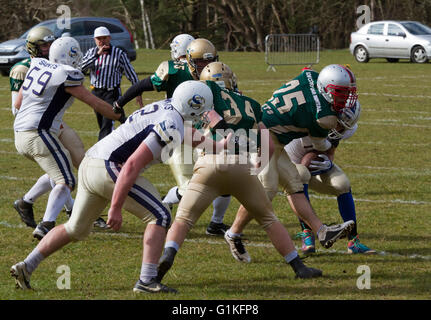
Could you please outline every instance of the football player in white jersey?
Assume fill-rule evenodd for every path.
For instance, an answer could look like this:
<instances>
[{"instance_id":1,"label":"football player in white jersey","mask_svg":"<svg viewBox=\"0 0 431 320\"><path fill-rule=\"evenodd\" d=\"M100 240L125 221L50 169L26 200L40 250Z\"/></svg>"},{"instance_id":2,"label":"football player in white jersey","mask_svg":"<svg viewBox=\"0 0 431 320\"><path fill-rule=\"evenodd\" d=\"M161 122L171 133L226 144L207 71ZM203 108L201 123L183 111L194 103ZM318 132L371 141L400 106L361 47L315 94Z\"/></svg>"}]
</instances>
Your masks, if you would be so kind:
<instances>
[{"instance_id":1,"label":"football player in white jersey","mask_svg":"<svg viewBox=\"0 0 431 320\"><path fill-rule=\"evenodd\" d=\"M15 118L14 124L15 138L15 145L19 153L36 162L49 176L55 183L55 187L51 190L43 220L38 224L33 233L34 237L40 240L54 227L56 219L75 186L76 181L72 169L72 162L69 151L64 147L58 137L63 116L67 108L71 106L75 97L91 106L94 110L99 110L111 119L118 120L123 116L115 113L110 105L92 95L82 84L84 80L83 75L77 68L82 55L78 42L70 37L63 37L54 41L50 48L49 60L42 58L33 58L17 98L21 103L20 109Z\"/></svg>"},{"instance_id":2,"label":"football player in white jersey","mask_svg":"<svg viewBox=\"0 0 431 320\"><path fill-rule=\"evenodd\" d=\"M292 162L295 163L300 174L304 185L304 191L308 199L308 189L325 194L333 195L337 197L338 208L343 221L353 220L356 223L348 236L347 252L351 254L361 253L364 254L373 254L377 252L360 242L357 231L356 211L349 180L347 176L340 167L333 163L336 149L341 141L349 138L356 132L361 109L359 100L354 107L344 109L342 114L338 117L338 124L336 128L331 130L327 139L333 146L325 153L316 153L321 160L313 159L314 155L310 155L309 159L303 158L309 153L314 151L309 137L305 137L294 140L284 147ZM310 227L304 221L300 220L302 231L300 235L302 239L302 253L309 254L315 252L315 239Z\"/></svg>"},{"instance_id":3,"label":"football player in white jersey","mask_svg":"<svg viewBox=\"0 0 431 320\"><path fill-rule=\"evenodd\" d=\"M27 36L26 41L26 48L32 57L23 60L15 64L11 69L10 74L10 78L12 105L12 112L15 117L22 101L17 102L18 93L23 83L30 66L31 58L44 58L48 59L50 46L55 39L53 32L46 27L40 26L32 29ZM35 228L37 225L34 219L33 206L34 202L41 196L51 190L55 184L50 178L48 174L43 174L24 196L14 202L14 207L20 216L22 221L29 227ZM84 146L81 140L74 130L68 126L63 122L60 128L59 139L65 147L70 153L74 167L78 168L80 163L84 156L85 152ZM73 199L71 196L65 203L66 213L70 216L73 205Z\"/></svg>"},{"instance_id":4,"label":"football player in white jersey","mask_svg":"<svg viewBox=\"0 0 431 320\"><path fill-rule=\"evenodd\" d=\"M111 200L111 204L108 213L108 225L116 232L122 227L122 207L148 224L143 237L144 250L140 277L133 289L134 292L164 293L176 293L175 289L167 287L156 280L158 263L171 219L169 207L163 203L156 188L146 179L140 173L154 163L160 162L175 147L182 143L184 132L184 120L197 121L204 112L209 111L213 103L213 96L210 89L201 81L187 81L178 86L171 99L162 100L148 105L129 116L125 123L90 148L80 166L78 177L78 188L72 216L67 223L56 227L48 233L24 261L12 266L11 273L16 280L17 286L23 289L30 289L30 276L42 260L72 241L82 240L87 237L91 230L92 221L101 213Z\"/></svg>"}]
</instances>

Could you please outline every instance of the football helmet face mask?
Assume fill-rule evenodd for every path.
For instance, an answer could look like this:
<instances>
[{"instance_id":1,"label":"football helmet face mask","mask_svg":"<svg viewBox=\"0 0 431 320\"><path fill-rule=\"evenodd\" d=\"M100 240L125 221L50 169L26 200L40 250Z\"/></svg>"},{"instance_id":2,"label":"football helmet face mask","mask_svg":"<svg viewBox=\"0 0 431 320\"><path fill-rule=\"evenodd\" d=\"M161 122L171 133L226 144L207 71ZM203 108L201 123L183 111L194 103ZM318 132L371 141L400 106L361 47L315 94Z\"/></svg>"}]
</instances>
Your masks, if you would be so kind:
<instances>
[{"instance_id":1,"label":"football helmet face mask","mask_svg":"<svg viewBox=\"0 0 431 320\"><path fill-rule=\"evenodd\" d=\"M200 80L205 81L207 80L216 82L221 88L225 88L229 90L235 90L237 87L236 82L236 78L234 74L229 66L221 62L212 62L205 67L200 74Z\"/></svg>"},{"instance_id":2,"label":"football helmet face mask","mask_svg":"<svg viewBox=\"0 0 431 320\"><path fill-rule=\"evenodd\" d=\"M344 108L338 116L337 120L340 126L334 129L331 129L328 135L329 138L338 140L343 138L346 131L354 129L357 127L357 123L360 117L361 109L359 101L357 99L355 106L348 108L349 107Z\"/></svg>"},{"instance_id":3,"label":"football helmet face mask","mask_svg":"<svg viewBox=\"0 0 431 320\"><path fill-rule=\"evenodd\" d=\"M176 61L183 60L179 58L183 56L185 57L186 53L186 50L189 44L194 40L195 40L194 37L188 34L180 34L175 37L172 41L170 45L171 49L171 56L172 60Z\"/></svg>"},{"instance_id":4,"label":"football helmet face mask","mask_svg":"<svg viewBox=\"0 0 431 320\"><path fill-rule=\"evenodd\" d=\"M192 75L196 80L199 79L200 73L205 66L210 63L218 60L217 51L214 46L208 39L199 38L192 41L187 48L186 53L186 57L189 69Z\"/></svg>"},{"instance_id":5,"label":"football helmet face mask","mask_svg":"<svg viewBox=\"0 0 431 320\"><path fill-rule=\"evenodd\" d=\"M340 112L344 107L350 108L354 106L358 97L356 91L356 79L352 71L348 68L344 66L336 64L325 66L319 74L317 81L317 86L319 91L328 102L331 103L336 112Z\"/></svg>"},{"instance_id":6,"label":"football helmet face mask","mask_svg":"<svg viewBox=\"0 0 431 320\"><path fill-rule=\"evenodd\" d=\"M209 87L201 81L190 80L182 83L176 88L173 94L171 102L172 106L180 113L185 121L190 121L194 124L198 122L203 114L211 109L213 105L213 95Z\"/></svg>"},{"instance_id":7,"label":"football helmet face mask","mask_svg":"<svg viewBox=\"0 0 431 320\"><path fill-rule=\"evenodd\" d=\"M49 53L48 49L45 54L44 50L42 50L40 46L46 44L52 43L56 39L52 31L46 27L41 26L31 29L27 36L26 41L26 48L29 53L32 57L37 57L48 58Z\"/></svg>"},{"instance_id":8,"label":"football helmet face mask","mask_svg":"<svg viewBox=\"0 0 431 320\"><path fill-rule=\"evenodd\" d=\"M82 54L79 43L75 39L71 37L61 37L54 41L51 46L49 56L49 60L54 63L63 64L71 66L79 69L82 57Z\"/></svg>"}]
</instances>

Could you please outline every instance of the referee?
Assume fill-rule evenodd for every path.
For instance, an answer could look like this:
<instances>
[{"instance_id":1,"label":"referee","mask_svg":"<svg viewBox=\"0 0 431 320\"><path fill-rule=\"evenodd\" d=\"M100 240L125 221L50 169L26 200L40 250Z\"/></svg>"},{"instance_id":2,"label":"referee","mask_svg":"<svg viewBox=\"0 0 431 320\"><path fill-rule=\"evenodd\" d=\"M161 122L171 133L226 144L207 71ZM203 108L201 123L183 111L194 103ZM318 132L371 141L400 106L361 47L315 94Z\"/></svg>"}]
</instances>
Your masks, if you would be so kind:
<instances>
[{"instance_id":1,"label":"referee","mask_svg":"<svg viewBox=\"0 0 431 320\"><path fill-rule=\"evenodd\" d=\"M96 47L90 48L86 53L81 64L81 69L83 72L90 68L90 81L93 94L103 100L111 104L121 96L121 90L120 86L123 72L132 84L138 83L138 77L127 56L127 53L121 49L110 44L111 38L109 30L105 27L99 27L94 30L94 36ZM98 124L100 129L98 139L99 140L111 133L114 125L114 121L104 117L100 114L96 112ZM140 107L142 107L142 97L138 96L136 100Z\"/></svg>"}]
</instances>

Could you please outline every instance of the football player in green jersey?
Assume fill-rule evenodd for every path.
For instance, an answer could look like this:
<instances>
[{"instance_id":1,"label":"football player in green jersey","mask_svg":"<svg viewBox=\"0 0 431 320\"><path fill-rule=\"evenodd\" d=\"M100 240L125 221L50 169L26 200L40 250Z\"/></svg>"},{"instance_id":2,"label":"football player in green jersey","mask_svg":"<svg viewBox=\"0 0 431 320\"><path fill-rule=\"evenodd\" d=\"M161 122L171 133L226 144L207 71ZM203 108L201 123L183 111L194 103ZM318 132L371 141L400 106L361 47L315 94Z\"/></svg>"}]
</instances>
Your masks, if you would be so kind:
<instances>
[{"instance_id":1,"label":"football player in green jersey","mask_svg":"<svg viewBox=\"0 0 431 320\"><path fill-rule=\"evenodd\" d=\"M186 34L182 34L175 37L171 44L171 54L172 60L162 62L159 66L154 74L142 80L130 87L118 101L114 105L119 108L121 108L135 97L142 94L145 91L165 91L167 99L171 97L172 93L179 84L189 80L198 80L201 72L204 67L211 62L218 60L217 51L214 46L209 40L201 38L195 39L191 36ZM162 200L171 207L179 202L193 173L193 169L194 163L185 163L183 157L182 148L177 147L168 161L178 186L171 188ZM210 224L207 228L206 233L210 235L222 235L230 227L223 223L223 218L231 199L229 195L223 195L214 200L213 205L214 209Z\"/></svg>"},{"instance_id":2,"label":"football player in green jersey","mask_svg":"<svg viewBox=\"0 0 431 320\"><path fill-rule=\"evenodd\" d=\"M302 181L295 164L290 160L284 148L292 139L309 136L314 150L323 152L329 149L331 145L326 138L330 130L337 127L337 116L343 108L348 107L355 104L357 99L355 75L348 69L340 65L329 65L322 70L320 74L308 68L304 68L300 75L288 82L273 93L272 97L262 107L262 121L269 130L274 141L274 153L268 166L258 175L271 201L275 196L280 184L288 198L289 203L295 214L309 225L317 236L323 247L328 248L338 239L347 236L354 226L354 221L350 220L343 223L344 227L337 232L326 227L319 220L304 193ZM252 218L245 208L241 207L233 224L226 234L235 234L238 246L245 252L240 237L244 228ZM231 251L235 258L235 251L231 249Z\"/></svg>"},{"instance_id":3,"label":"football player in green jersey","mask_svg":"<svg viewBox=\"0 0 431 320\"><path fill-rule=\"evenodd\" d=\"M261 153L266 152L270 159L272 147L272 141L262 121L262 111L258 102L248 97L241 95L233 90L233 74L228 66L220 62L213 62L205 67L201 75L201 80L205 80L211 89L214 99L214 110L210 111L207 117L210 129L213 134L219 134L219 130L233 131L235 147L220 152L207 150L200 156L196 163L193 176L179 205L174 222L168 232L164 252L159 263L158 280L160 281L173 264L175 256L190 230L205 210L218 195L227 193L233 195L251 214L265 230L277 250L292 267L297 277L304 278L320 277L323 273L317 269L306 267L302 262L287 231L275 215L270 201L256 175L250 173L255 164L250 160L248 150L252 149L253 142L250 133L252 129L260 132L261 145L254 140L261 149ZM231 239L230 243L235 249L235 240ZM244 154L248 161L240 162ZM263 160L259 167L266 167ZM248 256L243 255L242 259L247 260ZM239 145L241 140L246 147Z\"/></svg>"},{"instance_id":4,"label":"football player in green jersey","mask_svg":"<svg viewBox=\"0 0 431 320\"><path fill-rule=\"evenodd\" d=\"M39 57L48 58L50 46L55 39L53 32L49 29L45 27L36 27L31 29L26 39L26 48L31 57L17 63L11 68L10 75L10 84L12 100L12 112L15 116L21 103L18 98L18 93L23 83L31 62L31 58ZM28 226L33 228L37 225L34 219L33 204L39 197L52 189L53 183L47 174L41 176L32 188L20 199L14 202L14 207L20 215L22 221ZM75 131L68 126L63 122L60 130L59 139L70 152L73 164L77 169L84 156L85 151L83 143ZM66 212L70 215L74 201L71 197L66 203Z\"/></svg>"}]
</instances>

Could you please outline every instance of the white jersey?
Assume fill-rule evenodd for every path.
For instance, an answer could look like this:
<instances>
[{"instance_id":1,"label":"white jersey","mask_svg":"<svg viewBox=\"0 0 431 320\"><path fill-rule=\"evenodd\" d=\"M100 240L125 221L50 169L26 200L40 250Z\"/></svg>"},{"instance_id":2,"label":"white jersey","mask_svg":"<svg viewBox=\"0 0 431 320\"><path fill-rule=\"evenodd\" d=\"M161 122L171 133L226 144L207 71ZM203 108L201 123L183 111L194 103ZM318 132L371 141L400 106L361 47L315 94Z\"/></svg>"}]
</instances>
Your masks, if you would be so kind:
<instances>
[{"instance_id":1,"label":"white jersey","mask_svg":"<svg viewBox=\"0 0 431 320\"><path fill-rule=\"evenodd\" d=\"M306 136L301 138L295 139L288 144L284 148L292 162L298 164L300 163L305 154L313 150L313 145L311 140L309 136ZM357 127L357 123L353 128L344 132L343 136L340 140L348 139L356 132L358 125Z\"/></svg>"},{"instance_id":2,"label":"white jersey","mask_svg":"<svg viewBox=\"0 0 431 320\"><path fill-rule=\"evenodd\" d=\"M74 99L70 94L65 91L65 87L72 86L78 86L82 84L84 80L84 76L82 72L68 65L54 64L43 58L33 58L28 72L22 86L23 96L21 107L16 116L14 126L14 131L44 130L51 131L58 134L64 113L68 107L72 104Z\"/></svg>"},{"instance_id":3,"label":"white jersey","mask_svg":"<svg viewBox=\"0 0 431 320\"><path fill-rule=\"evenodd\" d=\"M120 126L107 136L98 142L86 152L87 157L101 159L118 163L124 163L135 151L150 133L155 133L163 145L172 142L179 144L183 141L184 135L184 122L179 112L174 109L171 104L171 99L166 99L148 105L136 111L128 117L125 123ZM159 156L150 163L152 164L162 162Z\"/></svg>"}]
</instances>

